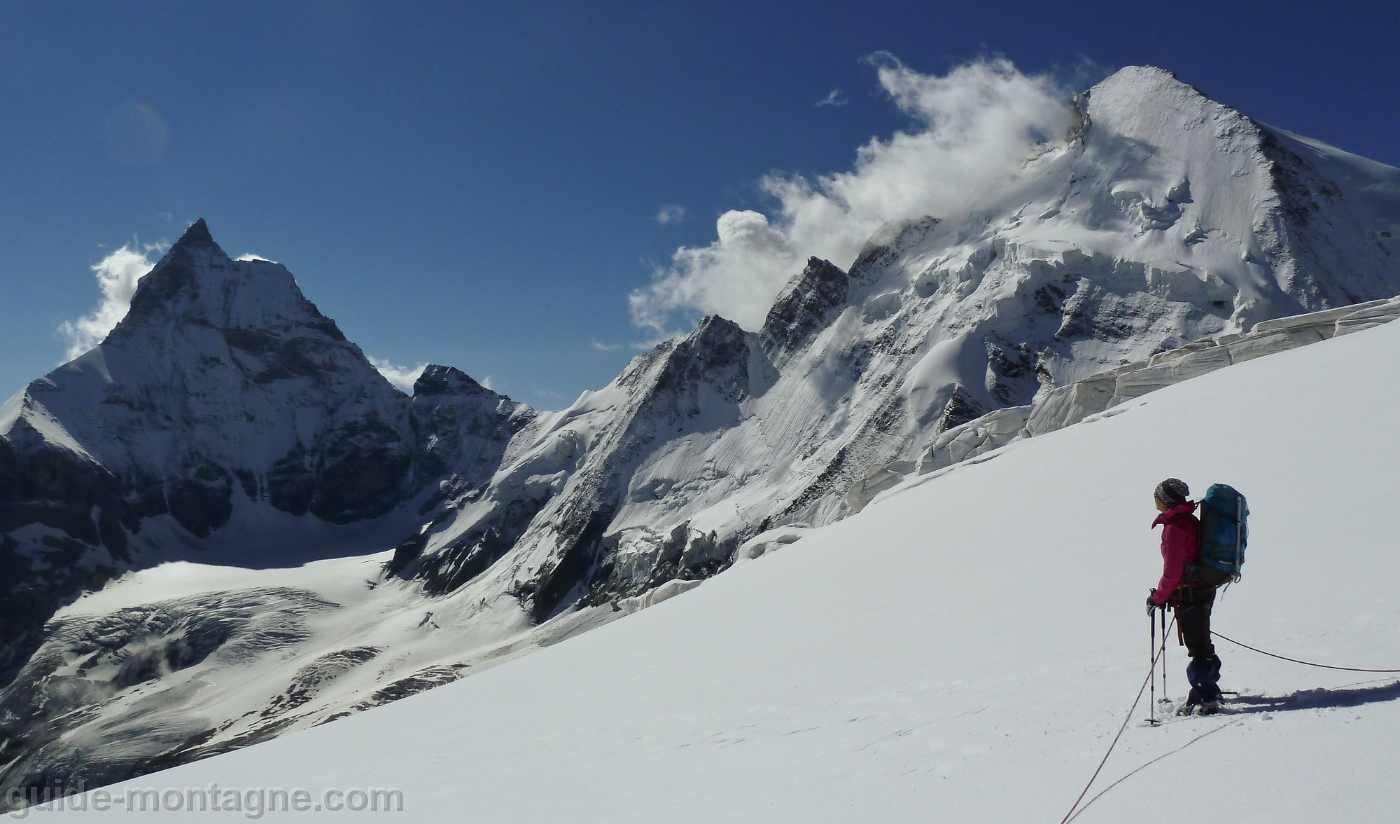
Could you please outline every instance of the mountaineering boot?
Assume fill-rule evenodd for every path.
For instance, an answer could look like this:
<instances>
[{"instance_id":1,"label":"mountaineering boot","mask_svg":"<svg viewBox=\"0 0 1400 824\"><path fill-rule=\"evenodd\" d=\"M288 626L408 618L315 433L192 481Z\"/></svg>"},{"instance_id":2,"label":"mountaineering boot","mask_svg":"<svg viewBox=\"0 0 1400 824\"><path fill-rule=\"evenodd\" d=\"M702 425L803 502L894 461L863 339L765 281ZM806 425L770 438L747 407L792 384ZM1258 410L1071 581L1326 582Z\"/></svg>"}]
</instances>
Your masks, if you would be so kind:
<instances>
[{"instance_id":1,"label":"mountaineering boot","mask_svg":"<svg viewBox=\"0 0 1400 824\"><path fill-rule=\"evenodd\" d=\"M1192 687L1187 698L1176 710L1175 715L1180 716L1199 715L1203 716L1217 714L1220 710L1220 704L1221 694L1218 688L1212 687L1208 695L1203 688Z\"/></svg>"}]
</instances>

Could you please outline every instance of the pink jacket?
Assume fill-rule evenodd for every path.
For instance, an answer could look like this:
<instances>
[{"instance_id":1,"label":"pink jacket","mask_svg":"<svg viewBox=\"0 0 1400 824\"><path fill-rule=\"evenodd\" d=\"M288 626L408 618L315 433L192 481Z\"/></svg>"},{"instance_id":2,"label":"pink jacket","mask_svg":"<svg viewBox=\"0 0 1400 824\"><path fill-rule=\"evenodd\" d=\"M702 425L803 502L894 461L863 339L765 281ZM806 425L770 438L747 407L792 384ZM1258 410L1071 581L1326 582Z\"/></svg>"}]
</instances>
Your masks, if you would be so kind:
<instances>
[{"instance_id":1,"label":"pink jacket","mask_svg":"<svg viewBox=\"0 0 1400 824\"><path fill-rule=\"evenodd\" d=\"M1193 514L1198 504L1186 501L1162 513L1154 520L1153 527L1163 526L1161 549L1164 562L1163 574L1152 596L1154 603L1165 604L1182 581L1187 567L1197 562L1199 555L1198 537L1199 521Z\"/></svg>"}]
</instances>

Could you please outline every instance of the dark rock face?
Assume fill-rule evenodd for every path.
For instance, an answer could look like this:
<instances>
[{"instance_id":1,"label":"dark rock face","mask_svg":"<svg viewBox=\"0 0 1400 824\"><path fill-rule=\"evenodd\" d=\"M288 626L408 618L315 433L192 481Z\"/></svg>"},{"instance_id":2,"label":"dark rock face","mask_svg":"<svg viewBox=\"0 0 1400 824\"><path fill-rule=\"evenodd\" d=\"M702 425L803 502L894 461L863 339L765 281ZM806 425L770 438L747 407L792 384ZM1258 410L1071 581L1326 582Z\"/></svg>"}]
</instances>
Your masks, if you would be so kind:
<instances>
[{"instance_id":1,"label":"dark rock face","mask_svg":"<svg viewBox=\"0 0 1400 824\"><path fill-rule=\"evenodd\" d=\"M530 591L531 615L536 622L542 622L555 614L563 606L594 588L597 572L602 564L603 535L615 512L609 508L584 513L575 505L567 513L569 531L576 534L571 543L567 545L555 564L534 581Z\"/></svg>"},{"instance_id":2,"label":"dark rock face","mask_svg":"<svg viewBox=\"0 0 1400 824\"><path fill-rule=\"evenodd\" d=\"M666 358L665 365L656 378L653 388L638 411L638 416L675 425L700 415L703 402L700 395L707 392L727 403L737 403L748 396L749 376L750 336L736 324L718 316L710 316L703 319L694 331L677 345Z\"/></svg>"},{"instance_id":3,"label":"dark rock face","mask_svg":"<svg viewBox=\"0 0 1400 824\"><path fill-rule=\"evenodd\" d=\"M850 280L844 271L827 261L813 257L809 259L806 268L790 282L779 295L767 316L759 337L762 348L775 361L780 361L782 356L797 350L830 322L832 311L845 308Z\"/></svg>"},{"instance_id":4,"label":"dark rock face","mask_svg":"<svg viewBox=\"0 0 1400 824\"><path fill-rule=\"evenodd\" d=\"M464 373L454 368L434 365L426 368L415 384L410 422L420 444L415 471L420 484L454 472L458 480L469 485L479 485L487 481L499 466L510 440L536 418L536 411L483 387Z\"/></svg>"},{"instance_id":5,"label":"dark rock face","mask_svg":"<svg viewBox=\"0 0 1400 824\"><path fill-rule=\"evenodd\" d=\"M411 570L404 569L421 554L427 538L422 534L412 536L396 547L396 553L389 570L396 574L402 573L422 578L426 593L441 594L453 591L480 575L503 557L516 543L545 504L545 500L527 496L504 500L490 518L472 528Z\"/></svg>"},{"instance_id":6,"label":"dark rock face","mask_svg":"<svg viewBox=\"0 0 1400 824\"><path fill-rule=\"evenodd\" d=\"M84 591L101 587L116 573L116 563L127 559L126 534L120 520L128 510L118 481L103 468L63 450L39 443L25 460L10 442L0 439L0 534L0 574L0 688L9 683L43 639L42 626L61 604ZM35 543L23 544L7 533L35 524L51 531ZM105 544L106 558L85 567L76 562L96 553Z\"/></svg>"},{"instance_id":7,"label":"dark rock face","mask_svg":"<svg viewBox=\"0 0 1400 824\"><path fill-rule=\"evenodd\" d=\"M229 471L210 461L193 458L185 463L177 480L167 488L166 496L170 513L186 530L201 538L208 537L212 531L227 522L232 513L232 500L233 477Z\"/></svg>"},{"instance_id":8,"label":"dark rock face","mask_svg":"<svg viewBox=\"0 0 1400 824\"><path fill-rule=\"evenodd\" d=\"M440 497L453 496L455 502L434 523L443 522L456 508L479 499L499 467L513 438L536 418L537 412L483 387L461 371L449 367L429 366L415 383L411 422L420 446L412 472L418 484L438 483ZM515 543L545 502L531 494L503 500L491 518L467 531L423 563L412 567L426 543L426 533L416 533L400 543L388 568L390 574L421 577L428 593L448 593L480 574L502 557Z\"/></svg>"},{"instance_id":9,"label":"dark rock face","mask_svg":"<svg viewBox=\"0 0 1400 824\"><path fill-rule=\"evenodd\" d=\"M936 428L937 432L942 432L982 416L986 411L975 399L971 397L961 384L955 386L953 394L947 403Z\"/></svg>"},{"instance_id":10,"label":"dark rock face","mask_svg":"<svg viewBox=\"0 0 1400 824\"><path fill-rule=\"evenodd\" d=\"M299 516L309 513L329 523L345 524L382 516L416 492L409 476L416 444L403 436L402 426L372 415L366 419L353 420L319 435L310 447L299 442L272 466L266 477L266 497L273 507Z\"/></svg>"}]
</instances>

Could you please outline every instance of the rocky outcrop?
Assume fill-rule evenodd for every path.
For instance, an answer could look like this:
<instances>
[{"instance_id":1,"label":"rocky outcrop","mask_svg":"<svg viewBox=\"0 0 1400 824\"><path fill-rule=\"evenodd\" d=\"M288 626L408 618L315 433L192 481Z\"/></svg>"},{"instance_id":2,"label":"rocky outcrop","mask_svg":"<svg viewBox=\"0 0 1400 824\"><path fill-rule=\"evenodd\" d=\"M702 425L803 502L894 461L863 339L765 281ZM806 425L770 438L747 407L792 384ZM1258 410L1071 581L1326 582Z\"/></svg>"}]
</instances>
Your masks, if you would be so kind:
<instances>
[{"instance_id":1,"label":"rocky outcrop","mask_svg":"<svg viewBox=\"0 0 1400 824\"><path fill-rule=\"evenodd\" d=\"M847 303L849 280L846 272L827 261L814 257L809 259L805 269L791 280L780 293L769 311L759 336L761 347L775 362L779 362L810 341L811 337L830 322L834 312L844 309Z\"/></svg>"},{"instance_id":2,"label":"rocky outcrop","mask_svg":"<svg viewBox=\"0 0 1400 824\"><path fill-rule=\"evenodd\" d=\"M401 575L421 578L430 593L453 592L485 575L508 552L523 557L524 569L513 575L508 590L525 604L534 620L544 621L564 607L627 597L677 577L705 577L728 563L729 556L683 528L655 542L652 552L639 552L636 542L604 534L630 500L651 498L652 491L635 488L635 471L661 446L687 436L722 432L742 418L741 404L749 398L755 378L763 380L770 368L755 344L755 337L724 318L708 317L687 337L666 343L634 361L609 389L585 399L573 410L539 416L520 432L519 440L532 446L505 460L488 489L450 502L441 518L413 540L422 558L401 568Z\"/></svg>"}]
</instances>

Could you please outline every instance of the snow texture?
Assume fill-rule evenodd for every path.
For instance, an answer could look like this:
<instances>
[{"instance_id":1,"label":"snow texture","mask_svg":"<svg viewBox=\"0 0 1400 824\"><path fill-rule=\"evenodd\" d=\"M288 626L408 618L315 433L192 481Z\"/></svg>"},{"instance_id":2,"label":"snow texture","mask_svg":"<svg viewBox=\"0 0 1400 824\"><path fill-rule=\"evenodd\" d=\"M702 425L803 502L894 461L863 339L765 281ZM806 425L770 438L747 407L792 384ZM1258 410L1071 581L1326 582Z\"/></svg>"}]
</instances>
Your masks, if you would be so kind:
<instances>
[{"instance_id":1,"label":"snow texture","mask_svg":"<svg viewBox=\"0 0 1400 824\"><path fill-rule=\"evenodd\" d=\"M1040 442L1072 442L1139 403L1262 361L1298 358L1288 347L1351 351L1344 339L1383 340L1394 304L1361 305L1400 294L1400 171L1264 126L1152 68L1126 68L1076 99L1069 129L1038 147L977 215L931 215L880 228L847 270L815 257L784 288L755 332L716 315L632 361L616 380L559 411L537 412L496 394L451 367L428 366L404 396L301 294L288 270L267 260L229 260L199 221L140 282L127 315L101 345L36 382L0 407L0 716L0 787L130 777L314 726L493 667L671 597L733 566L769 569L767 556L920 480L968 476L971 462L1017 453ZM972 541L975 527L951 509L918 527ZM222 649L261 632L280 632L288 644L229 658ZM1041 504L985 488L986 502L1018 520ZM835 589L829 595L880 602L882 589ZM960 662L957 638L926 637ZM90 667L92 637L115 639ZM1270 320L1347 307L1340 317ZM877 575L850 561L831 575ZM960 543L973 556L1011 549ZM1044 512L1036 522L1050 532L1063 516ZM161 725L162 736L130 734L145 723Z\"/></svg>"},{"instance_id":2,"label":"snow texture","mask_svg":"<svg viewBox=\"0 0 1400 824\"><path fill-rule=\"evenodd\" d=\"M1161 570L1149 493L1163 476L1184 477L1198 495L1212 482L1229 482L1249 495L1252 539L1243 579L1217 600L1213 626L1225 634L1284 655L1345 666L1400 667L1400 615L1392 591L1400 566L1387 513L1399 491L1397 442L1383 432L1400 401L1400 324L1391 324L1224 368L1126 403L1118 414L1011 445L991 459L909 481L851 518L817 529L655 607L474 677L323 727L133 781L139 788L302 787L318 798L325 788L392 787L403 791L405 812L416 821L586 822L863 821L1056 821L1063 817L1099 762L1147 673L1149 646L1141 599ZM1079 822L1214 820L1248 822L1385 821L1393 817L1400 686L1393 677L1308 669L1221 643L1225 688L1240 692L1217 717L1179 718L1151 728L1141 705L1087 797ZM1168 695L1182 699L1184 654L1173 642L1167 646ZM1345 562L1319 562L1319 547L1346 547ZM101 820L136 819L109 811Z\"/></svg>"}]
</instances>

